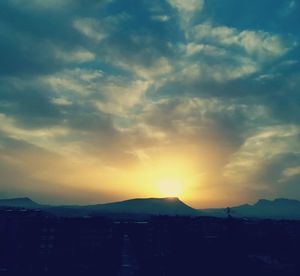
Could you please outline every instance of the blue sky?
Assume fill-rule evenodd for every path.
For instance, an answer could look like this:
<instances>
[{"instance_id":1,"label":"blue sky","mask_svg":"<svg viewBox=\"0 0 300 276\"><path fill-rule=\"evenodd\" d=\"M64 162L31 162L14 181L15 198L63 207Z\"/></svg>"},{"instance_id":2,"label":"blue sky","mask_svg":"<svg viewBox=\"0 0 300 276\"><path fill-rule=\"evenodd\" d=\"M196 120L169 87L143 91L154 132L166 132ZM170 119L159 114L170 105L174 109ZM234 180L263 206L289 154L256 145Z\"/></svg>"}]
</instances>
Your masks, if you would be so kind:
<instances>
[{"instance_id":1,"label":"blue sky","mask_svg":"<svg viewBox=\"0 0 300 276\"><path fill-rule=\"evenodd\" d=\"M264 198L286 197L300 199L300 105L299 26L300 2L296 0L277 1L271 0L250 1L232 0L157 0L153 1L133 0L13 0L0 2L0 197L30 196L39 201L54 203L72 202L85 203L108 201L141 196L160 196L149 179L149 170L156 174L158 164L166 170L159 175L170 177L170 167L179 168L181 163L187 164L182 173L175 173L184 188L183 199L197 207L232 205Z\"/></svg>"}]
</instances>

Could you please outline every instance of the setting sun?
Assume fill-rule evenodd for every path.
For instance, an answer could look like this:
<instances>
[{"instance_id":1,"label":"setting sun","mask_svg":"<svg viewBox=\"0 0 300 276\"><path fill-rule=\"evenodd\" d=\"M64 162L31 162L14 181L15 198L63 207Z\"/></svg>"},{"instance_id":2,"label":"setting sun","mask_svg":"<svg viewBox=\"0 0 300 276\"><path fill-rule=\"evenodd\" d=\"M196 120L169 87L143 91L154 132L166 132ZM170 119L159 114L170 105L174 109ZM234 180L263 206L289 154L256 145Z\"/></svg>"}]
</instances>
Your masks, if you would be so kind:
<instances>
[{"instance_id":1,"label":"setting sun","mask_svg":"<svg viewBox=\"0 0 300 276\"><path fill-rule=\"evenodd\" d=\"M180 196L182 192L182 186L180 182L180 181L171 178L168 178L160 180L157 183L157 188L162 197L180 197Z\"/></svg>"},{"instance_id":2,"label":"setting sun","mask_svg":"<svg viewBox=\"0 0 300 276\"><path fill-rule=\"evenodd\" d=\"M161 155L155 156L153 153L153 158L147 160L131 174L131 178L128 178L127 183L139 183L140 185L135 185L134 191L137 191L137 186L139 189L137 197L178 197L184 200L191 200L193 196L192 192L196 184L201 180L198 173L199 169L195 166L195 162L191 155L169 150L168 152L161 150Z\"/></svg>"}]
</instances>

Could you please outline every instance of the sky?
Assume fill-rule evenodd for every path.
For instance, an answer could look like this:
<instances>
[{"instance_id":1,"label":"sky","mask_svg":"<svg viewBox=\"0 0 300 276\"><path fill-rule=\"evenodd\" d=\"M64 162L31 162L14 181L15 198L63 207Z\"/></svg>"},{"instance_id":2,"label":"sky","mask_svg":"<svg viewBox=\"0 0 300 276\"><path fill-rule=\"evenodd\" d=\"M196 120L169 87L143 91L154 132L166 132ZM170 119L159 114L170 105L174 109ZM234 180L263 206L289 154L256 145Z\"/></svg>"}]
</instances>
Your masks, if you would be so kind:
<instances>
[{"instance_id":1,"label":"sky","mask_svg":"<svg viewBox=\"0 0 300 276\"><path fill-rule=\"evenodd\" d=\"M197 208L231 206L264 198L276 198L280 197L300 199L300 27L300 0L273 1L269 0L49 0L9 0L0 3L0 198L27 196L41 203L62 204L86 204L113 201L139 197L179 196L184 201Z\"/></svg>"}]
</instances>

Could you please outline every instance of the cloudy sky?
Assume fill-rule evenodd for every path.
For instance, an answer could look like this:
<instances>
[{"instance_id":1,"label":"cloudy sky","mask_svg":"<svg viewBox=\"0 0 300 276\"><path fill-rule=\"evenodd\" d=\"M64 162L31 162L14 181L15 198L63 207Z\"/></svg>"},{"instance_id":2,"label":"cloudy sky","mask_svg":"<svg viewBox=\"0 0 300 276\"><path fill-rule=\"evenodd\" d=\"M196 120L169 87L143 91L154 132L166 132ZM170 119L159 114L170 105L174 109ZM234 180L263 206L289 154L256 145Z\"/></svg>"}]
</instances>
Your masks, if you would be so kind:
<instances>
[{"instance_id":1,"label":"cloudy sky","mask_svg":"<svg viewBox=\"0 0 300 276\"><path fill-rule=\"evenodd\" d=\"M286 197L300 199L300 47L300 31L299 27L300 0L275 1L271 0L84 0L9 0L0 3L0 198L27 196L44 203L86 203L105 202L136 197L167 196L175 193L194 207L223 206L255 201L260 198Z\"/></svg>"}]
</instances>

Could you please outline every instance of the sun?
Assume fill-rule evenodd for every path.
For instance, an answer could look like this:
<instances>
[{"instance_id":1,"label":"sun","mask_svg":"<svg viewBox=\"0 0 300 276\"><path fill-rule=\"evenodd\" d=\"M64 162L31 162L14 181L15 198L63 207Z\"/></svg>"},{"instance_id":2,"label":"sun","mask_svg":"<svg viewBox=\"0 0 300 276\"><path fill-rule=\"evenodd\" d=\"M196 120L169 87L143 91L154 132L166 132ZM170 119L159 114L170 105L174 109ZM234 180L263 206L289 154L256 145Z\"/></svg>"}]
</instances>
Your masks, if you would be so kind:
<instances>
[{"instance_id":1,"label":"sun","mask_svg":"<svg viewBox=\"0 0 300 276\"><path fill-rule=\"evenodd\" d=\"M170 178L165 178L158 181L157 182L157 188L159 192L162 197L178 197L181 195L182 191L182 185L179 180L174 179Z\"/></svg>"},{"instance_id":2,"label":"sun","mask_svg":"<svg viewBox=\"0 0 300 276\"><path fill-rule=\"evenodd\" d=\"M193 161L193 158L189 158L182 154L166 154L160 153L154 158L145 160L140 166L139 170L135 170L131 183L136 183L140 184L133 187L138 190L138 197L144 196L142 197L179 198L183 200L187 200L192 197L196 186L196 180L198 183L198 178L194 177L199 174L199 169Z\"/></svg>"}]
</instances>

